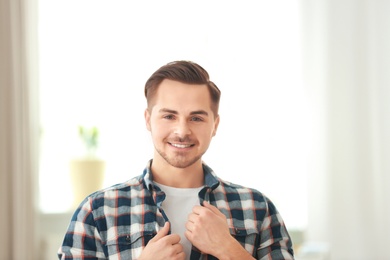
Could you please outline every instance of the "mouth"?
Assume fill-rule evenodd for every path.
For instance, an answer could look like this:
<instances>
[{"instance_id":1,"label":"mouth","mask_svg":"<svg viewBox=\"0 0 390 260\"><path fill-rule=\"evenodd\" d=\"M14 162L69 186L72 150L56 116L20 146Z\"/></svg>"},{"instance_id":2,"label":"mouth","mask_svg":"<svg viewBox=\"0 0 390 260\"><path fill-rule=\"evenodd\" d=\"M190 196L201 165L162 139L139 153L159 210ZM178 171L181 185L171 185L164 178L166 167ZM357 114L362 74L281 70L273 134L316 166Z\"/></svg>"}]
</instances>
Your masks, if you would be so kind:
<instances>
[{"instance_id":1,"label":"mouth","mask_svg":"<svg viewBox=\"0 0 390 260\"><path fill-rule=\"evenodd\" d=\"M171 146L182 149L189 148L194 146L194 144L190 144L176 143L169 143Z\"/></svg>"}]
</instances>

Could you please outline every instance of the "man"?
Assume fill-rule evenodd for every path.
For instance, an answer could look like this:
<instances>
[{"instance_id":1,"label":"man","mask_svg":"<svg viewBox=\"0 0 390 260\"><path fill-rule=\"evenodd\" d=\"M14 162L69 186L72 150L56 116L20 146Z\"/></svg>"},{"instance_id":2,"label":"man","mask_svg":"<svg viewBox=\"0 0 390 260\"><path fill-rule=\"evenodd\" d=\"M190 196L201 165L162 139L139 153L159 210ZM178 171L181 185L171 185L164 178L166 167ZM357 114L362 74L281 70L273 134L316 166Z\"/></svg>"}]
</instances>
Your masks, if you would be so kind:
<instances>
[{"instance_id":1,"label":"man","mask_svg":"<svg viewBox=\"0 0 390 260\"><path fill-rule=\"evenodd\" d=\"M61 259L222 259L293 259L292 243L282 219L272 202L258 191L226 182L218 178L209 166L202 161L202 156L207 150L212 138L216 133L220 120L218 112L220 91L203 68L195 63L187 61L176 61L161 67L149 78L145 85L145 94L147 101L147 108L144 114L147 129L150 131L154 147L153 159L149 161L143 174L128 181L91 194L81 204L74 214L58 254Z\"/></svg>"}]
</instances>

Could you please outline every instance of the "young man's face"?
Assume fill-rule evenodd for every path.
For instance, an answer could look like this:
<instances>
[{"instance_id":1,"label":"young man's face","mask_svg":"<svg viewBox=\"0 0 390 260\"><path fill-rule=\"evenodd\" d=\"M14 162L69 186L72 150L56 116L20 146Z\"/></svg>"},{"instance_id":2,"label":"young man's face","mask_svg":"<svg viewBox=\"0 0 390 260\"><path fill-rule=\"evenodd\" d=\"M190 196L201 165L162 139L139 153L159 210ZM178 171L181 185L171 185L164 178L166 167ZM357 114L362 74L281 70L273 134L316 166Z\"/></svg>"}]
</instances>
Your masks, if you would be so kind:
<instances>
[{"instance_id":1,"label":"young man's face","mask_svg":"<svg viewBox=\"0 0 390 260\"><path fill-rule=\"evenodd\" d=\"M155 149L154 160L158 160L178 168L185 168L191 166L196 162L200 162L202 156L208 148L212 138L216 133L219 121L219 117L212 112L211 107L211 100L207 85L193 85L165 79L160 85L155 96L152 100L152 106L151 111L145 110L145 117L147 128L151 133Z\"/></svg>"}]
</instances>

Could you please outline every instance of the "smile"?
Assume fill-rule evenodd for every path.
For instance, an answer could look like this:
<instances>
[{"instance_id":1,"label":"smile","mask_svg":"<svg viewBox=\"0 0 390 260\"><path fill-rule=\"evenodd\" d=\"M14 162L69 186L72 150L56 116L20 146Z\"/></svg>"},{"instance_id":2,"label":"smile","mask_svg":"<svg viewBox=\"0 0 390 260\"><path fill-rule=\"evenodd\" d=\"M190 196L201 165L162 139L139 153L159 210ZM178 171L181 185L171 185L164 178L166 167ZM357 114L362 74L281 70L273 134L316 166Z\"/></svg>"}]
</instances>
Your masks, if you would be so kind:
<instances>
[{"instance_id":1,"label":"smile","mask_svg":"<svg viewBox=\"0 0 390 260\"><path fill-rule=\"evenodd\" d=\"M171 145L177 148L188 148L194 146L191 144L184 144L170 143Z\"/></svg>"}]
</instances>

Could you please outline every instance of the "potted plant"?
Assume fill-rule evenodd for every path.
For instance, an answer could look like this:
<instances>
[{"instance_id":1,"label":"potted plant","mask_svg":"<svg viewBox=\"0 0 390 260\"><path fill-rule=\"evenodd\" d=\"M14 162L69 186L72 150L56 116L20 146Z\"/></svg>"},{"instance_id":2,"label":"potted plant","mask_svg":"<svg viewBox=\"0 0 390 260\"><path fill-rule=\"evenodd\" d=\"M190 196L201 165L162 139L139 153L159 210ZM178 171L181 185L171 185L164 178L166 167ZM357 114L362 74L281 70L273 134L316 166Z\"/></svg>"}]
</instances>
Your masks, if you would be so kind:
<instances>
[{"instance_id":1,"label":"potted plant","mask_svg":"<svg viewBox=\"0 0 390 260\"><path fill-rule=\"evenodd\" d=\"M86 150L85 155L81 158L77 159L73 159L70 164L70 175L73 193L73 208L77 207L85 197L94 192L98 190L103 188L104 177L105 173L105 161L99 159L96 155L98 144L99 132L97 127L93 127L89 128L83 126L79 126L79 136Z\"/></svg>"}]
</instances>

